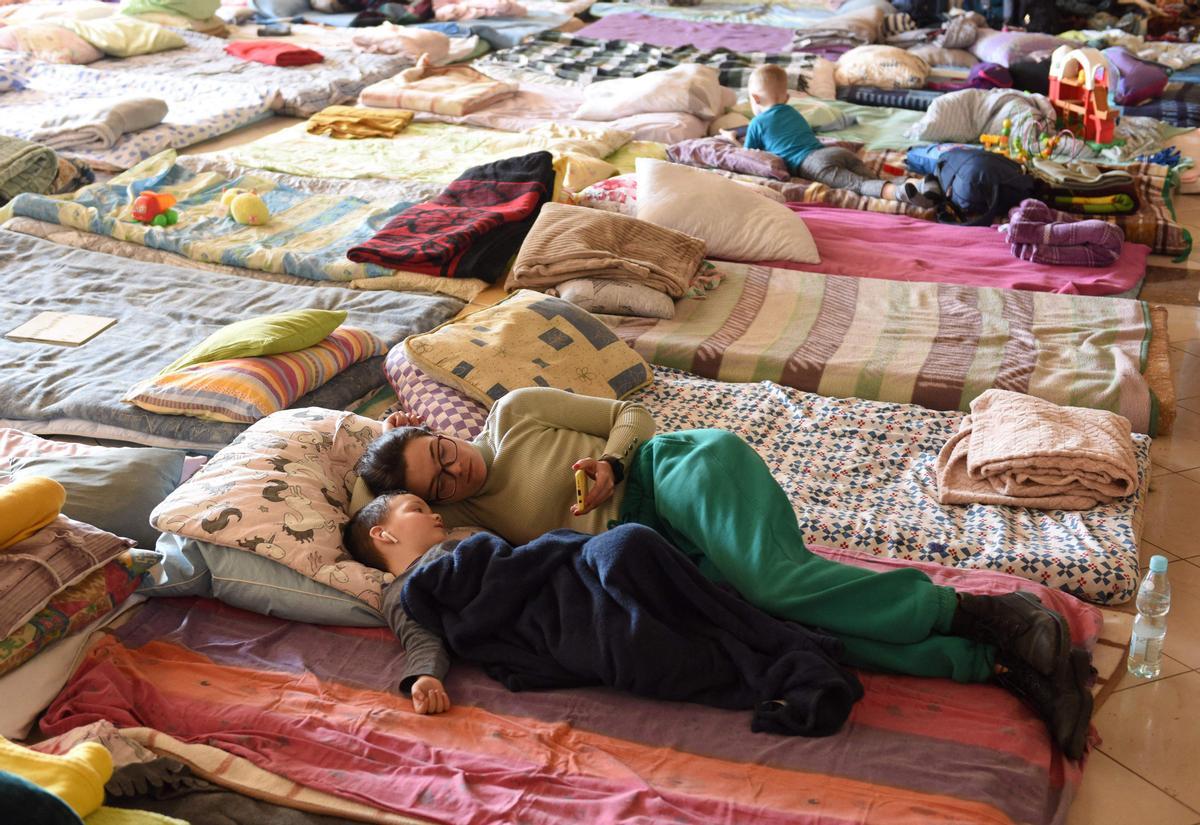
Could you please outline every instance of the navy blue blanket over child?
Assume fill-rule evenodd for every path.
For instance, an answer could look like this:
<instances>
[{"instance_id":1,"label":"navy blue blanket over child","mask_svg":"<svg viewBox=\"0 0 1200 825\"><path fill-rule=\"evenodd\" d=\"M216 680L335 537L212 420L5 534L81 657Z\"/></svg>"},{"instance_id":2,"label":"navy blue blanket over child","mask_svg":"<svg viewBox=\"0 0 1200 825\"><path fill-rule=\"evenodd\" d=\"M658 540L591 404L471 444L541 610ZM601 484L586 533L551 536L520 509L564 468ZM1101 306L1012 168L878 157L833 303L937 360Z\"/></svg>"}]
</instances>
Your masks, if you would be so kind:
<instances>
[{"instance_id":1,"label":"navy blue blanket over child","mask_svg":"<svg viewBox=\"0 0 1200 825\"><path fill-rule=\"evenodd\" d=\"M516 549L492 534L480 533L461 542L454 553L427 564L411 575L402 592L402 606L412 619L441 636L455 656L480 663L488 674L512 690L604 685L652 698L695 702L727 709L754 709L752 730L811 736L831 735L840 728L863 691L856 677L834 662L841 644L834 638L770 616L704 578L693 563L650 528L630 523L595 537L559 529Z\"/></svg>"}]
</instances>

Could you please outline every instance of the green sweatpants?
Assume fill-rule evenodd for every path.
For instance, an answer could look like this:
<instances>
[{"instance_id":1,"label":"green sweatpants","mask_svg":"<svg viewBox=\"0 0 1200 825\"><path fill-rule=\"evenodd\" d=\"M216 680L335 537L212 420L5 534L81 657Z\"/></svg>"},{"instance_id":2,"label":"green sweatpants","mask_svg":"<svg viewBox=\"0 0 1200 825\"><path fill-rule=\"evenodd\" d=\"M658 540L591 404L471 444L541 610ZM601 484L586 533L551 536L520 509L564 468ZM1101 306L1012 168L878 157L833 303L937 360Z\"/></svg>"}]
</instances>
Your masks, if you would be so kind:
<instances>
[{"instance_id":1,"label":"green sweatpants","mask_svg":"<svg viewBox=\"0 0 1200 825\"><path fill-rule=\"evenodd\" d=\"M987 681L992 675L995 648L947 634L958 599L953 588L936 585L920 570L909 568L880 573L827 560L806 550L791 504L756 451L734 434L721 430L696 430L657 435L638 448L627 477L620 521L641 523L657 530L693 559L708 578L730 583L750 602L775 616L831 631L844 642L846 664L887 672L951 678L961 682Z\"/></svg>"}]
</instances>

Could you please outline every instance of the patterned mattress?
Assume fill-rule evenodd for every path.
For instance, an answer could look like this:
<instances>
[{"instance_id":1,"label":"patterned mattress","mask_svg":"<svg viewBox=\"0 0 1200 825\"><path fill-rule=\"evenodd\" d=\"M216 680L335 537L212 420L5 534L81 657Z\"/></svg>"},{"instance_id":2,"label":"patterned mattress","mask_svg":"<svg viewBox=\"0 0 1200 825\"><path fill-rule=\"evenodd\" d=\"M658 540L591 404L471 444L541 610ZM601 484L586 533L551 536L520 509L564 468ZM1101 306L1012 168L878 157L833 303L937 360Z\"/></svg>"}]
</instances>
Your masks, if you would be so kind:
<instances>
[{"instance_id":1,"label":"patterned mattress","mask_svg":"<svg viewBox=\"0 0 1200 825\"><path fill-rule=\"evenodd\" d=\"M212 78L183 78L132 73L102 72L87 66L54 64L35 61L12 52L0 52L0 89L11 89L0 94L0 108L5 114L0 120L0 133L20 138L28 138L35 125L62 114L64 105L90 104L93 100L141 96L165 100L170 111L161 124L135 132L126 133L108 149L66 150L59 154L84 160L100 170L124 170L165 149L185 147L228 132L267 116L271 107L267 95L248 84L228 84Z\"/></svg>"},{"instance_id":2,"label":"patterned mattress","mask_svg":"<svg viewBox=\"0 0 1200 825\"><path fill-rule=\"evenodd\" d=\"M414 62L406 55L371 54L349 44L344 49L323 45L319 50L324 59L316 64L283 67L268 65L229 55L224 50L227 40L193 32L178 32L186 42L186 48L128 58L103 60L91 65L89 69L126 78L151 78L158 80L217 82L235 92L240 87L252 90L269 101L271 109L282 114L297 117L307 117L330 105L352 102L366 85L392 76Z\"/></svg>"},{"instance_id":3,"label":"patterned mattress","mask_svg":"<svg viewBox=\"0 0 1200 825\"><path fill-rule=\"evenodd\" d=\"M756 448L793 503L807 544L868 552L897 559L928 561L952 567L985 569L1017 575L1097 603L1122 603L1133 595L1138 573L1138 546L1143 504L1149 484L1149 437L1134 434L1141 486L1136 494L1114 504L1085 511L1047 511L991 506L943 506L938 504L934 465L942 444L958 429L963 413L931 411L914 405L822 397L770 383L734 384L713 381L676 370L656 367L656 383L636 398L652 410L661 431L716 427L734 431Z\"/></svg>"}]
</instances>

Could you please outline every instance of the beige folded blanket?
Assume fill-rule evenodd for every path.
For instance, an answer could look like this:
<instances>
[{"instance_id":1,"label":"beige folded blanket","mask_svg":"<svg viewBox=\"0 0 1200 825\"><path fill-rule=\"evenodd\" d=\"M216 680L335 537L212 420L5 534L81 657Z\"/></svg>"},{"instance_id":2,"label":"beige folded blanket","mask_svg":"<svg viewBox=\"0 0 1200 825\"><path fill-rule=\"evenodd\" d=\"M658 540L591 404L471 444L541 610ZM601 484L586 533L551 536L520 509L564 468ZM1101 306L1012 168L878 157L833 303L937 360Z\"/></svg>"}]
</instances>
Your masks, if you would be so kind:
<instances>
[{"instance_id":1,"label":"beige folded blanket","mask_svg":"<svg viewBox=\"0 0 1200 825\"><path fill-rule=\"evenodd\" d=\"M633 280L679 299L689 286L706 253L705 242L682 233L632 218L595 209L549 202L543 206L513 265L505 288L510 291L520 288L543 290L565 281L583 277L590 278Z\"/></svg>"},{"instance_id":2,"label":"beige folded blanket","mask_svg":"<svg viewBox=\"0 0 1200 825\"><path fill-rule=\"evenodd\" d=\"M1137 491L1138 469L1129 420L1112 412L1063 406L1011 391L989 389L974 400L957 433L943 447L937 461L938 500L943 504L983 503L1043 509L1079 510L1114 501Z\"/></svg>"}]
</instances>

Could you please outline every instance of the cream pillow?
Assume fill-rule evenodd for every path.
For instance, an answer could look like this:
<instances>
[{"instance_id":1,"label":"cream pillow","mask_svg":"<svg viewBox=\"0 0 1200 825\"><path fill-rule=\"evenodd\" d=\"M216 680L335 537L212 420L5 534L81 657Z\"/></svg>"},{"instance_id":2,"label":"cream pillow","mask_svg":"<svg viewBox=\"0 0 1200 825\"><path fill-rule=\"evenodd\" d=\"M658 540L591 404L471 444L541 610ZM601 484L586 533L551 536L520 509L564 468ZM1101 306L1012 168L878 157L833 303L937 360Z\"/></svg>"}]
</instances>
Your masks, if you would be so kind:
<instances>
[{"instance_id":1,"label":"cream pillow","mask_svg":"<svg viewBox=\"0 0 1200 825\"><path fill-rule=\"evenodd\" d=\"M51 23L28 23L19 25L0 27L0 50L8 50L26 53L39 60L52 63L73 64L86 64L102 58L103 54L88 42L63 26Z\"/></svg>"},{"instance_id":2,"label":"cream pillow","mask_svg":"<svg viewBox=\"0 0 1200 825\"><path fill-rule=\"evenodd\" d=\"M906 89L923 87L931 69L924 61L907 51L893 46L879 45L868 45L852 49L841 56L836 65L835 78L838 86L872 86L884 89Z\"/></svg>"},{"instance_id":3,"label":"cream pillow","mask_svg":"<svg viewBox=\"0 0 1200 825\"><path fill-rule=\"evenodd\" d=\"M639 157L637 164L637 218L705 240L709 257L735 261L788 261L800 263L820 263L820 257L815 242L802 219L785 206L756 191L762 188L734 181L713 173L663 161Z\"/></svg>"},{"instance_id":4,"label":"cream pillow","mask_svg":"<svg viewBox=\"0 0 1200 825\"><path fill-rule=\"evenodd\" d=\"M407 360L435 380L459 391L489 406L513 389L534 386L552 387L590 396L619 399L651 383L653 375L644 359L619 339L602 321L566 300L522 289L491 307L449 321L427 333L411 336L404 343Z\"/></svg>"},{"instance_id":5,"label":"cream pillow","mask_svg":"<svg viewBox=\"0 0 1200 825\"><path fill-rule=\"evenodd\" d=\"M910 54L919 58L930 66L947 66L961 68L970 68L980 61L971 52L964 49L946 48L931 44L925 44L908 49Z\"/></svg>"},{"instance_id":6,"label":"cream pillow","mask_svg":"<svg viewBox=\"0 0 1200 825\"><path fill-rule=\"evenodd\" d=\"M576 119L608 121L647 112L684 112L707 121L721 114L734 102L733 93L720 85L717 71L709 67L692 64L684 64L668 70L654 71L636 77L622 78L592 83L583 89L584 101L574 115Z\"/></svg>"},{"instance_id":7,"label":"cream pillow","mask_svg":"<svg viewBox=\"0 0 1200 825\"><path fill-rule=\"evenodd\" d=\"M117 15L96 20L64 20L60 23L107 55L118 57L127 57L185 47L185 42L180 35L162 26L124 15Z\"/></svg>"}]
</instances>

